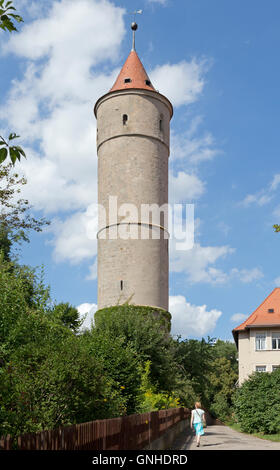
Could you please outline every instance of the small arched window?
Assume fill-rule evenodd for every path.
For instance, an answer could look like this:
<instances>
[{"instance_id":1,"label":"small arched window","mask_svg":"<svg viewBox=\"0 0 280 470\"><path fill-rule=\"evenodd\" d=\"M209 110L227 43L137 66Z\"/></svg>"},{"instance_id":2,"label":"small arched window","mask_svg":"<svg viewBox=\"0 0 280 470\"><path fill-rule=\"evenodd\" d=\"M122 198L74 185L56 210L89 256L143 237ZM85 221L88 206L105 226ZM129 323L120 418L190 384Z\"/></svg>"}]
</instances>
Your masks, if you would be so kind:
<instances>
[{"instance_id":1,"label":"small arched window","mask_svg":"<svg viewBox=\"0 0 280 470\"><path fill-rule=\"evenodd\" d=\"M128 115L127 114L123 114L123 118L122 116L123 121L123 125L127 125L126 124L128 120Z\"/></svg>"}]
</instances>

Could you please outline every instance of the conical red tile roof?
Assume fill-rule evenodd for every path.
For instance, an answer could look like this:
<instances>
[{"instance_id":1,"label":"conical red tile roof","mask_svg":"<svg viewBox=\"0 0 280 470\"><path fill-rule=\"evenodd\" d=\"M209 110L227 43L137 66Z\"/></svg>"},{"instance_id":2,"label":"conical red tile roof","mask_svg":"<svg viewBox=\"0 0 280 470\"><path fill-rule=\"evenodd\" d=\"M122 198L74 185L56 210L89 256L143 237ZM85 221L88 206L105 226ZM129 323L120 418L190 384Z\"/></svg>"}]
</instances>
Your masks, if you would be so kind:
<instances>
[{"instance_id":1,"label":"conical red tile roof","mask_svg":"<svg viewBox=\"0 0 280 470\"><path fill-rule=\"evenodd\" d=\"M130 89L134 88L139 89L144 89L154 91L156 91L151 83L149 78L135 50L132 50L129 55L118 76L110 92L125 89Z\"/></svg>"}]
</instances>

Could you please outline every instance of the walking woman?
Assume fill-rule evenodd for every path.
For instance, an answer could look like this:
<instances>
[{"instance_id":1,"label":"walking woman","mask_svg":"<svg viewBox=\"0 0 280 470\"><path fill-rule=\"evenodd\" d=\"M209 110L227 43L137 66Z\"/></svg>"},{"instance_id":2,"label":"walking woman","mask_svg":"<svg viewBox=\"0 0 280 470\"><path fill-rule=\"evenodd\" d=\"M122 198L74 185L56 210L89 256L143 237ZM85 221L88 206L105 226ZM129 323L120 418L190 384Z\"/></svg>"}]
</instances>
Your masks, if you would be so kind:
<instances>
[{"instance_id":1,"label":"walking woman","mask_svg":"<svg viewBox=\"0 0 280 470\"><path fill-rule=\"evenodd\" d=\"M193 425L196 433L196 437L197 447L201 446L200 445L200 435L204 435L203 424L204 423L206 424L205 416L205 412L201 408L201 403L196 401L195 405L195 409L192 410L191 415L191 421L190 423L191 429Z\"/></svg>"}]
</instances>

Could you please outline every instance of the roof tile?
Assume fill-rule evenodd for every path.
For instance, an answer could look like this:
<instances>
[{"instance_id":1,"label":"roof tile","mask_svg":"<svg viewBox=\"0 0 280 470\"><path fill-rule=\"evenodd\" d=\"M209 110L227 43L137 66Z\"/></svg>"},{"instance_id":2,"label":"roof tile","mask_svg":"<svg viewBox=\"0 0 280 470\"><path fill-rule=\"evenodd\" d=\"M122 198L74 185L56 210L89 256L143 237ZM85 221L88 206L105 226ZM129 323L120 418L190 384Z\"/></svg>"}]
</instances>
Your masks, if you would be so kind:
<instances>
[{"instance_id":1,"label":"roof tile","mask_svg":"<svg viewBox=\"0 0 280 470\"><path fill-rule=\"evenodd\" d=\"M129 89L133 88L140 89L145 89L155 91L155 90L136 52L137 51L132 50L129 55L120 72L110 92L125 89ZM125 79L130 79L130 81L125 81Z\"/></svg>"},{"instance_id":2,"label":"roof tile","mask_svg":"<svg viewBox=\"0 0 280 470\"><path fill-rule=\"evenodd\" d=\"M256 310L240 325L238 327L234 328L233 332L237 331L241 331L254 326L280 326L280 288L275 288ZM272 308L274 311L272 314L267 311Z\"/></svg>"}]
</instances>

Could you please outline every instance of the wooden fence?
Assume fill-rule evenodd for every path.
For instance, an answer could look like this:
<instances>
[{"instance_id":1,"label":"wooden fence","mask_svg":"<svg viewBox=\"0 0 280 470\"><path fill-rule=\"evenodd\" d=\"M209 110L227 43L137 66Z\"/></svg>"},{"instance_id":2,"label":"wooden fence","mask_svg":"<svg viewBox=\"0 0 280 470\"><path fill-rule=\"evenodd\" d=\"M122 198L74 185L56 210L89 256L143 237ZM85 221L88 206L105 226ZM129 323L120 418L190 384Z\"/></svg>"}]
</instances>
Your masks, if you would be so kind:
<instances>
[{"instance_id":1,"label":"wooden fence","mask_svg":"<svg viewBox=\"0 0 280 470\"><path fill-rule=\"evenodd\" d=\"M0 450L7 450L15 449L22 450L133 450L142 449L159 437L177 423L190 417L190 410L185 408L172 408L174 409L162 410L148 413L131 415L118 418L94 421L60 428L48 431L22 435L15 439L10 436L0 439Z\"/></svg>"}]
</instances>

